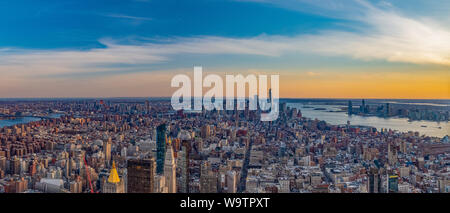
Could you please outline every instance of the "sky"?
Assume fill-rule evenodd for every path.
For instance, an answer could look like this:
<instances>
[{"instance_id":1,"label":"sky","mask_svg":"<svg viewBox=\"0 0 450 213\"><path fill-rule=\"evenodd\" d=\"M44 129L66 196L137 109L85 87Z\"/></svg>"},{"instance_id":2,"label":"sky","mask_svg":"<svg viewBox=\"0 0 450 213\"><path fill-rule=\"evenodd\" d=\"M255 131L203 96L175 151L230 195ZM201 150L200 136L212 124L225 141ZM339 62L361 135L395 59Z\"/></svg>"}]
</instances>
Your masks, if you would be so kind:
<instances>
[{"instance_id":1,"label":"sky","mask_svg":"<svg viewBox=\"0 0 450 213\"><path fill-rule=\"evenodd\" d=\"M418 99L450 99L450 1L446 0L348 0L344 1L330 0L197 0L183 1L163 0L102 0L98 1L72 0L59 1L7 0L0 2L0 62L0 98L30 97L169 97L177 88L170 88L171 79L178 74L193 75L193 66L202 66L205 74L217 74L224 77L225 74L280 74L280 96L286 98L395 98Z\"/></svg>"}]
</instances>

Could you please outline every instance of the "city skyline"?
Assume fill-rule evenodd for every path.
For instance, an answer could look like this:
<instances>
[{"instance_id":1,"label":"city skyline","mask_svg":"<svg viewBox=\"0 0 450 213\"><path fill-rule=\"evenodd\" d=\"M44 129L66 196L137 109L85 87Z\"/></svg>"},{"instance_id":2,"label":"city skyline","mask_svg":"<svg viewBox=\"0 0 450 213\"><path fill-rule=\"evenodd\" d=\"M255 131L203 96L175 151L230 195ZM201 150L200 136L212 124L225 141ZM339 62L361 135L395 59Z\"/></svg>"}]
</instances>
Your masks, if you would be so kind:
<instances>
[{"instance_id":1,"label":"city skyline","mask_svg":"<svg viewBox=\"0 0 450 213\"><path fill-rule=\"evenodd\" d=\"M289 1L240 0L236 1L196 1L184 2L122 1L113 3L68 1L55 3L21 1L0 5L1 19L7 29L0 37L0 98L52 98L77 97L81 98L136 97L170 97L175 88L170 87L170 78L181 73L190 74L194 66L203 66L206 73L222 76L229 73L250 74L280 74L280 98L446 99L450 99L450 40L449 19L446 12L450 9L449 1L370 1L358 0L342 2L332 1L311 1L307 0Z\"/></svg>"},{"instance_id":2,"label":"city skyline","mask_svg":"<svg viewBox=\"0 0 450 213\"><path fill-rule=\"evenodd\" d=\"M448 193L450 189L448 167L450 146L448 132L450 114L445 106L421 104L414 105L409 102L388 102L348 101L347 106L336 100L291 102L283 102L279 104L280 113L278 119L270 122L259 121L262 111L246 110L211 111L205 110L200 113L173 110L169 100L130 99L100 100L87 100L5 101L0 104L0 193L241 193Z\"/></svg>"}]
</instances>

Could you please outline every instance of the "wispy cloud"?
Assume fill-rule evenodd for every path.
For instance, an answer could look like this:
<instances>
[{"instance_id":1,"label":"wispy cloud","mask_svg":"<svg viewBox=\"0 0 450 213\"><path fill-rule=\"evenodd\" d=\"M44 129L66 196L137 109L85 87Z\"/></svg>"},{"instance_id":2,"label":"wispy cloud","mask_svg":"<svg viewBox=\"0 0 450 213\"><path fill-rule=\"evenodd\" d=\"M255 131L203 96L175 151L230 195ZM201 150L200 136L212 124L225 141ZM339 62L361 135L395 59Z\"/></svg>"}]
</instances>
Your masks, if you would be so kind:
<instances>
[{"instance_id":1,"label":"wispy cloud","mask_svg":"<svg viewBox=\"0 0 450 213\"><path fill-rule=\"evenodd\" d=\"M114 18L126 19L133 20L144 21L148 21L152 20L152 18L144 17L131 16L122 14L102 14L102 16Z\"/></svg>"},{"instance_id":2,"label":"wispy cloud","mask_svg":"<svg viewBox=\"0 0 450 213\"><path fill-rule=\"evenodd\" d=\"M163 42L152 41L125 43L109 39L103 39L99 41L107 47L97 48L84 51L74 50L34 50L7 48L0 50L0 72L10 77L17 76L56 75L67 73L80 73L114 71L119 68L114 68L116 64L135 65L145 65L159 63L170 62L174 56L182 54L216 55L221 54L246 55L254 55L264 57L278 57L286 55L300 53L335 56L344 56L360 60L383 60L387 61L417 64L436 64L450 67L450 32L448 28L439 25L431 20L409 18L393 10L385 10L362 0L355 1L351 4L365 10L358 12L363 16L355 16L368 27L355 32L333 31L323 31L317 34L289 36L273 36L264 35L248 38L234 38L207 36L168 39ZM148 18L117 15L111 17L145 20ZM344 7L339 2L332 7L339 11L343 11ZM309 4L320 5L316 1L298 0Z\"/></svg>"},{"instance_id":3,"label":"wispy cloud","mask_svg":"<svg viewBox=\"0 0 450 213\"><path fill-rule=\"evenodd\" d=\"M307 73L306 71L306 75L311 77L318 76L321 74L317 72L308 71Z\"/></svg>"}]
</instances>

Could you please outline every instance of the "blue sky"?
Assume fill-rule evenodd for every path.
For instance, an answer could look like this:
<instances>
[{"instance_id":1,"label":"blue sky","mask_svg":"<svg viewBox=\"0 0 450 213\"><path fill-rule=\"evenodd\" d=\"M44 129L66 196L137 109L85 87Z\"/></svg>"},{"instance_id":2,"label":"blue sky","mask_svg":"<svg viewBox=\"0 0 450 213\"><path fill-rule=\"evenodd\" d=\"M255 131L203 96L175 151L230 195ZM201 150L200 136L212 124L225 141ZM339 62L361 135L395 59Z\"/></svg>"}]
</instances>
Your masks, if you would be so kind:
<instances>
[{"instance_id":1,"label":"blue sky","mask_svg":"<svg viewBox=\"0 0 450 213\"><path fill-rule=\"evenodd\" d=\"M299 12L252 2L225 1L219 0L185 1L122 1L47 1L19 0L2 3L1 24L9 29L1 34L0 45L28 48L42 48L46 49L57 48L89 48L102 46L97 40L106 37L120 39L128 38L138 40L142 37L147 38L163 39L167 37L184 37L206 35L233 37L251 37L263 34L274 35L294 35L300 33L316 33L319 29L349 28L344 25L336 26L338 24L344 24L348 21Z\"/></svg>"},{"instance_id":2,"label":"blue sky","mask_svg":"<svg viewBox=\"0 0 450 213\"><path fill-rule=\"evenodd\" d=\"M403 0L390 1L360 0L337 1L329 0L197 0L190 1L122 0L84 1L80 0L50 1L15 0L0 2L0 24L5 30L0 31L0 72L4 77L0 82L0 97L92 96L88 91L97 90L96 96L116 96L115 90L108 89L108 78L129 77L138 73L158 73L165 75L191 71L194 65L202 65L213 72L274 73L303 76L315 76L342 73L352 76L356 73L397 72L404 74L415 72L442 73L450 67L449 21L450 1L440 0L431 1ZM86 82L87 91L70 92L67 85L74 86L81 80L88 82L104 82L102 90ZM138 88L122 91L118 96L147 96L143 94L135 95ZM150 91L149 96L159 96ZM155 91L150 86L146 90Z\"/></svg>"}]
</instances>

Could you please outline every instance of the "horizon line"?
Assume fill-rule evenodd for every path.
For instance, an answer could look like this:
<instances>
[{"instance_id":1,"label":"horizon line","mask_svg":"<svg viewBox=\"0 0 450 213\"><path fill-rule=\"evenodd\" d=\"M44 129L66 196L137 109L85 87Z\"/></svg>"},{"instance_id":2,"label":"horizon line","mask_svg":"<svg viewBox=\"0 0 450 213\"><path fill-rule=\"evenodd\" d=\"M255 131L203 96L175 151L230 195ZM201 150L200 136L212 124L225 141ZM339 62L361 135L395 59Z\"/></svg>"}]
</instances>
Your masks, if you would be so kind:
<instances>
[{"instance_id":1,"label":"horizon line","mask_svg":"<svg viewBox=\"0 0 450 213\"><path fill-rule=\"evenodd\" d=\"M75 97L0 97L0 99L115 99L136 98L143 99L148 98L171 99L171 97L169 96L116 96L94 97L77 97L73 96ZM371 100L446 100L450 101L450 98L372 98L358 97L354 98L336 97L282 97L277 98L280 99L316 99L320 100L320 99L324 100L328 99L345 100L358 100L362 99ZM249 98L246 95L245 99ZM226 99L226 96L221 98ZM233 97L236 98L243 98L241 97ZM196 97L192 97L190 98L194 98Z\"/></svg>"}]
</instances>

